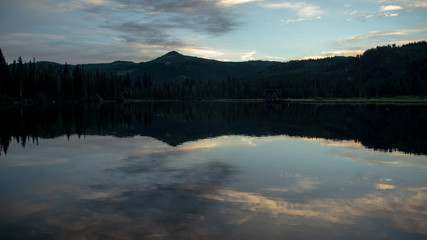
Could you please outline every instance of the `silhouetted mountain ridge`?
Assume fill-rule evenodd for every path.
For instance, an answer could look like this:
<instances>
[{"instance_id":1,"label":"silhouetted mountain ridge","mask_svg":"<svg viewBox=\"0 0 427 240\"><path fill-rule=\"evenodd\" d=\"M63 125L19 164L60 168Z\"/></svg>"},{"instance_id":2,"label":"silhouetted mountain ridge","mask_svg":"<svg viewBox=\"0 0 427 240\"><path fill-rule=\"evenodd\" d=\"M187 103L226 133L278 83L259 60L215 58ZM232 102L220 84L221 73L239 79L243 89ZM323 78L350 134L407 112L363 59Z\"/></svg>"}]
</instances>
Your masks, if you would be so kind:
<instances>
[{"instance_id":1,"label":"silhouetted mountain ridge","mask_svg":"<svg viewBox=\"0 0 427 240\"><path fill-rule=\"evenodd\" d=\"M177 81L187 79L198 81L222 81L228 78L236 78L241 80L272 81L289 81L293 80L304 81L350 81L362 78L368 79L373 78L378 79L411 77L419 73L426 75L427 59L427 43L423 41L400 46L388 45L367 50L364 54L356 57L333 57L320 59L296 60L285 62L263 61L227 62L184 55L176 51L169 52L164 55L150 61L138 63L127 61L117 61L110 63L86 64L80 65L88 72L100 71L109 73L113 72L121 75L128 74L133 81L148 74L153 82ZM52 63L56 67L62 66L60 64ZM37 64L47 64L47 62L41 62Z\"/></svg>"},{"instance_id":2,"label":"silhouetted mountain ridge","mask_svg":"<svg viewBox=\"0 0 427 240\"><path fill-rule=\"evenodd\" d=\"M216 60L207 59L196 57L183 55L175 51L173 51L151 61L139 64L137 68L130 73L131 78L135 78L140 77L146 74L150 75L152 80L156 82L173 81L188 79L203 81L214 80L212 81L224 80L229 77L242 78L248 75L256 73L264 69L278 63L276 62L261 61L239 62L224 62Z\"/></svg>"}]
</instances>

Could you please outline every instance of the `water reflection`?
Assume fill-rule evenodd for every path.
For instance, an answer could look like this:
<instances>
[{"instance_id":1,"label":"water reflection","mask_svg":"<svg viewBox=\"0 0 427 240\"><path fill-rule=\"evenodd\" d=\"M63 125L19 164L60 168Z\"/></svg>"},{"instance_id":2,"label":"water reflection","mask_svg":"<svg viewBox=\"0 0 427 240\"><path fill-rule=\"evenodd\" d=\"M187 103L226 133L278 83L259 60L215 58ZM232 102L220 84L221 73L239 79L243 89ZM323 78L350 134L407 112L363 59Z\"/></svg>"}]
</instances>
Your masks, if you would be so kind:
<instances>
[{"instance_id":1,"label":"water reflection","mask_svg":"<svg viewBox=\"0 0 427 240\"><path fill-rule=\"evenodd\" d=\"M201 196L214 193L221 186L229 182L235 171L233 167L226 163L208 159L204 161L198 157L197 152L206 148L195 147L196 143L176 149L150 138L142 137L129 138L121 140L109 137L88 137L79 141L75 135L68 140L64 138L52 140L42 140L35 155L15 154L1 163L2 180L16 180L16 173L26 183L16 186L22 196L14 196L15 189L2 188L2 217L0 217L0 238L5 239L22 239L43 238L66 239L146 239L150 238L197 239L201 236L198 229L193 229L206 213L209 206L213 201ZM32 166L29 175L21 168ZM67 161L56 161L59 155ZM57 149L50 154L44 155L53 148ZM58 152L60 145L64 145L64 149Z\"/></svg>"},{"instance_id":2,"label":"water reflection","mask_svg":"<svg viewBox=\"0 0 427 240\"><path fill-rule=\"evenodd\" d=\"M363 234L369 238L398 238L399 230L417 234L427 235L427 222L425 208L427 200L427 188L416 189L402 189L396 192L389 193L385 192L378 192L366 195L360 198L350 199L319 199L302 202L290 202L282 199L270 198L255 193L234 191L229 189L220 190L216 195L210 195L206 197L225 203L231 203L229 211L228 223L238 225L247 225L244 231L253 232L252 227L257 225L259 215L266 215L275 218L274 225L281 228L282 233L291 232L298 233L292 238L307 239L316 238L320 232L324 239L337 238L357 238L358 231L350 228L363 229L371 232ZM397 229L388 233L384 233L381 225L377 221L383 222L389 220ZM253 237L265 237L264 233ZM404 238L410 238L411 234L407 234ZM370 223L376 228L369 228ZM308 224L310 231L306 232ZM378 235L375 235L376 230Z\"/></svg>"},{"instance_id":3,"label":"water reflection","mask_svg":"<svg viewBox=\"0 0 427 240\"><path fill-rule=\"evenodd\" d=\"M0 118L0 151L7 152L10 143L13 139L24 146L29 142L37 144L40 138L52 138L64 135L69 136L75 133L79 136L96 135L110 135L120 137L127 137L139 135L154 137L172 146L176 146L186 142L218 136L231 135L263 136L270 135L282 135L339 140L349 140L360 143L369 148L390 151L398 150L406 153L427 154L427 106L391 105L338 105L282 104L270 106L262 103L227 103L205 102L160 102L154 103L109 103L89 105L85 104L28 106L8 105L0 106L0 115L5 117Z\"/></svg>"},{"instance_id":4,"label":"water reflection","mask_svg":"<svg viewBox=\"0 0 427 240\"><path fill-rule=\"evenodd\" d=\"M364 134L346 138L366 127L354 124L363 113L380 114L372 118L395 123L386 127L398 131L410 131L413 126L401 126L411 119L422 124L423 108L402 106L402 112L413 115L381 115L382 106L349 106L278 105L274 111L266 110L262 104L234 104L224 107L214 105L208 110L205 103L196 103L188 109L179 103L153 104L106 105L108 111L101 105L94 109L77 105L70 106L86 109L67 124L59 110L42 110L38 115L53 116L52 125L26 120L27 109L18 112L23 129L10 127L3 136L20 140L8 142L6 154L0 155L0 239L285 239L425 239L427 235L427 156L422 154L425 146L399 145L399 151L390 152L365 149ZM382 135L385 128L377 132L380 139L408 140L409 135ZM353 120L337 120L337 127L328 121L352 113ZM409 136L423 144L423 133ZM29 136L34 136L36 144L21 143ZM411 149L420 155L407 154ZM105 110L108 121L101 118ZM397 148L390 145L382 150ZM131 111L122 111L129 108L136 108ZM234 109L239 113L228 113Z\"/></svg>"}]
</instances>

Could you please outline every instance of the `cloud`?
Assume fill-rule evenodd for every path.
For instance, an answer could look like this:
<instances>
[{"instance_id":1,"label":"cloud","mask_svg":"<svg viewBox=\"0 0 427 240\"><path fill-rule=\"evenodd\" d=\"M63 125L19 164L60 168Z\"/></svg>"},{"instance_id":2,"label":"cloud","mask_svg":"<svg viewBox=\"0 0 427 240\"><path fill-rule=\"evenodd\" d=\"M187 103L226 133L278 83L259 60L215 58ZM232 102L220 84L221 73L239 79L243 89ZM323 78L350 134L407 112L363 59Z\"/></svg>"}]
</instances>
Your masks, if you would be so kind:
<instances>
[{"instance_id":1,"label":"cloud","mask_svg":"<svg viewBox=\"0 0 427 240\"><path fill-rule=\"evenodd\" d=\"M228 189L219 189L213 194L205 194L204 197L226 204L231 204L234 210L232 216L229 217L229 223L240 224L245 223L238 219L250 219L252 214L256 213L256 217L262 214L273 216L276 222L280 222L280 226L284 226L292 222L292 227L300 221L321 222L326 228L330 228L334 224L354 225L361 220L376 217L390 221L397 227L413 233L427 234L426 227L427 222L423 214L427 194L424 187L413 189L400 189L393 185L377 184L378 191L358 198L350 199L315 199L304 202L293 202L289 200L281 198L272 198L251 192L245 192ZM399 209L399 214L396 215L395 209Z\"/></svg>"},{"instance_id":2,"label":"cloud","mask_svg":"<svg viewBox=\"0 0 427 240\"><path fill-rule=\"evenodd\" d=\"M287 58L275 56L267 56L259 58L262 60L273 61L285 61L289 59Z\"/></svg>"},{"instance_id":3,"label":"cloud","mask_svg":"<svg viewBox=\"0 0 427 240\"><path fill-rule=\"evenodd\" d=\"M111 193L103 192L92 192L86 195L80 196L80 199L87 200L96 200L106 198L111 198L113 195Z\"/></svg>"},{"instance_id":4,"label":"cloud","mask_svg":"<svg viewBox=\"0 0 427 240\"><path fill-rule=\"evenodd\" d=\"M245 61L252 60L253 60L253 55L256 54L256 51L253 51L249 52L245 54L242 56L241 55L241 59Z\"/></svg>"},{"instance_id":5,"label":"cloud","mask_svg":"<svg viewBox=\"0 0 427 240\"><path fill-rule=\"evenodd\" d=\"M319 54L320 55L315 56L311 56L303 58L304 59L318 59L330 57L341 56L356 56L364 53L366 49L361 50L353 49L355 50L348 49L350 50L342 50L328 51L324 51ZM334 144L336 144L335 142Z\"/></svg>"},{"instance_id":6,"label":"cloud","mask_svg":"<svg viewBox=\"0 0 427 240\"><path fill-rule=\"evenodd\" d=\"M276 3L262 4L260 5L266 8L279 9L288 9L296 12L298 16L302 17L303 18L312 18L321 15L323 12L320 8L319 6L306 3L307 2L290 2L286 1L284 2Z\"/></svg>"},{"instance_id":7,"label":"cloud","mask_svg":"<svg viewBox=\"0 0 427 240\"><path fill-rule=\"evenodd\" d=\"M104 28L114 30L122 33L121 38L128 42L135 42L137 43L142 42L146 44L150 44L174 46L179 46L183 44L179 39L175 38L168 34L165 30L173 27L164 23L160 23L148 22L140 23L130 22L126 22L119 25L113 26L103 25Z\"/></svg>"},{"instance_id":8,"label":"cloud","mask_svg":"<svg viewBox=\"0 0 427 240\"><path fill-rule=\"evenodd\" d=\"M232 31L238 26L237 22L226 15L221 13L220 10L213 10L209 12L205 11L188 14L175 13L173 14L153 14L148 16L138 17L134 17L135 20L124 21L122 20L115 20L116 24L103 24L100 28L111 30L119 34L119 39L123 40L125 44L129 44L140 49L142 51L154 49L159 49L159 55L170 50L178 50L186 53L193 54L204 57L217 57L224 54L216 50L197 45L194 39L209 36L218 36Z\"/></svg>"},{"instance_id":9,"label":"cloud","mask_svg":"<svg viewBox=\"0 0 427 240\"><path fill-rule=\"evenodd\" d=\"M106 0L83 0L83 2L85 2L87 4L98 5L102 5L106 3L108 1Z\"/></svg>"},{"instance_id":10,"label":"cloud","mask_svg":"<svg viewBox=\"0 0 427 240\"><path fill-rule=\"evenodd\" d=\"M394 6L401 7L401 5L403 5L402 9L405 8L427 8L427 1L425 0L420 0L416 1L412 0L378 0L379 5L380 4L384 4L384 3L389 4L391 5L385 6L382 7ZM394 4L400 4L398 5L392 5ZM401 9L396 9L399 10Z\"/></svg>"},{"instance_id":11,"label":"cloud","mask_svg":"<svg viewBox=\"0 0 427 240\"><path fill-rule=\"evenodd\" d=\"M320 20L323 13L319 6L311 4L309 4L305 2L292 2L286 1L284 2L259 4L263 7L273 9L287 9L292 11L296 13L297 17L297 18L282 19L280 23L285 24L300 22L307 20Z\"/></svg>"},{"instance_id":12,"label":"cloud","mask_svg":"<svg viewBox=\"0 0 427 240\"><path fill-rule=\"evenodd\" d=\"M345 40L348 41L352 41L365 39L370 38L385 36L406 35L404 34L406 34L413 31L409 30L396 30L394 31L374 31L364 34L350 37Z\"/></svg>"},{"instance_id":13,"label":"cloud","mask_svg":"<svg viewBox=\"0 0 427 240\"><path fill-rule=\"evenodd\" d=\"M315 178L304 176L300 174L293 174L285 173L284 176L288 178L287 181L292 181L292 177L294 179L294 183L289 186L285 188L281 188L273 187L265 189L266 191L273 192L287 192L302 193L307 191L316 189L320 182Z\"/></svg>"},{"instance_id":14,"label":"cloud","mask_svg":"<svg viewBox=\"0 0 427 240\"><path fill-rule=\"evenodd\" d=\"M171 19L175 24L174 28L181 28L190 30L201 33L205 33L209 35L221 35L233 31L236 27L240 25L236 20L231 18L227 13L223 13L222 11L217 9L218 10L205 11L192 15L181 15L171 18Z\"/></svg>"},{"instance_id":15,"label":"cloud","mask_svg":"<svg viewBox=\"0 0 427 240\"><path fill-rule=\"evenodd\" d=\"M250 3L255 2L264 1L262 0L182 0L178 1L174 0L158 0L154 1L150 0L113 0L121 4L121 7L139 8L145 11L153 12L184 13L192 13L200 11L217 9L230 7L232 6Z\"/></svg>"},{"instance_id":16,"label":"cloud","mask_svg":"<svg viewBox=\"0 0 427 240\"><path fill-rule=\"evenodd\" d=\"M4 55L8 61L12 61L20 56L25 61L29 60L35 57L37 61L52 61L60 63L65 63L76 64L102 62L119 60L142 61L150 60L165 52L165 47L152 44L139 44L126 42L124 39L113 39L106 42L98 41L97 37L90 38L91 35L84 37L80 37L80 40L89 40L87 41L75 41L64 35L21 32L19 33L4 33L0 34L0 41L2 44L2 48ZM31 44L28 43L28 39L31 39ZM145 50L151 50L146 53Z\"/></svg>"},{"instance_id":17,"label":"cloud","mask_svg":"<svg viewBox=\"0 0 427 240\"><path fill-rule=\"evenodd\" d=\"M208 58L217 58L224 55L224 53L220 51L209 48L196 46L183 46L176 49L187 54L201 56L199 57Z\"/></svg>"},{"instance_id":18,"label":"cloud","mask_svg":"<svg viewBox=\"0 0 427 240\"><path fill-rule=\"evenodd\" d=\"M407 15L414 8L427 7L427 1L416 1L416 2L409 0L381 0L376 2L378 3L378 10L373 11L371 10L355 10L351 12L345 12L349 16L347 19L348 22L354 19L358 19L359 21L363 22L374 17L382 18L387 17L395 17L401 15L395 11L405 10Z\"/></svg>"},{"instance_id":19,"label":"cloud","mask_svg":"<svg viewBox=\"0 0 427 240\"><path fill-rule=\"evenodd\" d=\"M305 19L301 17L302 18L292 19L288 19L286 20L282 19L281 22L284 23L288 24L291 23L300 22L305 20Z\"/></svg>"},{"instance_id":20,"label":"cloud","mask_svg":"<svg viewBox=\"0 0 427 240\"><path fill-rule=\"evenodd\" d=\"M156 160L150 153L164 151L189 151L211 149L219 146L230 147L229 143L242 144L241 137L224 137L187 143L176 147L171 147L152 138L139 136L112 141L112 137L100 137L90 136L82 140L71 138L64 150L69 152L58 151L59 141L68 141L65 137L48 141L54 144L41 144L40 148L48 148L49 152L74 157L84 171L72 167L69 171L83 174L77 181L73 173L58 182L50 182L43 188L28 188L30 197L24 201L6 200L3 205L2 220L9 225L32 230L18 233L21 238L39 236L67 239L82 239L111 238L132 239L136 236L143 238L196 239L206 236L221 236L226 239L240 239L251 234L250 228L264 236L252 235L256 239L274 239L287 233L306 233L310 236L291 235L296 238L311 239L316 237L331 238L323 232L331 232L341 239L350 238L366 230L374 230L377 235L388 231L389 227L400 234L427 234L427 225L425 204L427 200L427 186L419 185L408 188L406 183L399 180L373 178L367 185L359 183L352 186L363 192L356 191L347 196L340 187L352 187L344 183L331 181L327 177L321 181L315 177L291 170L282 174L287 178L279 181L272 188L263 190L251 185L254 176L243 166L243 175L237 174L240 168L229 163L227 156L223 161L208 160L197 153L188 165L184 162L192 155L178 157L174 156ZM377 231L369 225L375 220L388 228ZM286 136L266 137L268 141L291 138ZM85 161L88 155L84 154L89 147L92 161ZM119 170L113 172L106 170L106 166ZM75 147L82 149L76 157ZM122 159L129 154L137 158ZM363 237L372 236L372 232L367 232ZM131 167L142 170L130 172ZM245 180L250 179L242 183L235 180ZM68 144L78 144L71 148ZM64 186L67 182L74 185ZM339 189L331 192L327 189ZM106 149L104 144L111 144ZM93 159L93 152L98 156ZM425 159L420 155L420 162Z\"/></svg>"},{"instance_id":21,"label":"cloud","mask_svg":"<svg viewBox=\"0 0 427 240\"><path fill-rule=\"evenodd\" d=\"M391 154L397 157L393 159L383 159L380 157L371 157L357 156L357 154L347 155L342 157L346 159L359 161L371 165L388 165L392 166L410 168L423 170L427 170L427 167L421 159L422 158L414 158L414 156L408 155L404 153L398 152L393 152L389 154Z\"/></svg>"},{"instance_id":22,"label":"cloud","mask_svg":"<svg viewBox=\"0 0 427 240\"><path fill-rule=\"evenodd\" d=\"M256 147L256 144L253 142L254 138L252 137L243 136L241 139L241 142L247 144L247 145L252 147Z\"/></svg>"},{"instance_id":23,"label":"cloud","mask_svg":"<svg viewBox=\"0 0 427 240\"><path fill-rule=\"evenodd\" d=\"M397 36L406 35L410 33L426 32L427 30L427 28L421 28L417 29L408 29L404 30L386 31L373 31L366 34L359 35L351 37L345 40L350 41L361 40L363 39L379 37L386 36Z\"/></svg>"},{"instance_id":24,"label":"cloud","mask_svg":"<svg viewBox=\"0 0 427 240\"><path fill-rule=\"evenodd\" d=\"M203 47L197 46L191 38L195 36L199 38L204 37L214 37L222 35L235 30L240 24L229 10L225 9L225 5L229 6L253 1L213 1L191 0L176 1L168 0L149 1L147 0L138 1L134 0L114 0L120 5L113 10L121 17L112 17L111 21L105 23L101 25L102 28L112 30L119 33L121 39L127 43L155 45L160 48L167 49L174 49L178 50L187 48L188 49L192 48L194 52L203 49ZM121 19L123 14L127 14L125 19ZM204 51L205 55L209 52ZM219 54L213 54L214 57Z\"/></svg>"},{"instance_id":25,"label":"cloud","mask_svg":"<svg viewBox=\"0 0 427 240\"><path fill-rule=\"evenodd\" d=\"M260 2L264 0L220 0L218 3L219 6L222 6L227 7L237 5L249 3L254 2Z\"/></svg>"},{"instance_id":26,"label":"cloud","mask_svg":"<svg viewBox=\"0 0 427 240\"><path fill-rule=\"evenodd\" d=\"M201 10L212 9L216 8L216 1L188 0L183 0L179 1L169 0L158 0L154 1L148 0L114 0L119 3L123 6L125 6L130 9L147 11L148 12L158 12L181 13L187 13L196 12Z\"/></svg>"},{"instance_id":27,"label":"cloud","mask_svg":"<svg viewBox=\"0 0 427 240\"><path fill-rule=\"evenodd\" d=\"M411 2L408 6L408 7L415 8L427 8L427 1L414 1L416 2Z\"/></svg>"},{"instance_id":28,"label":"cloud","mask_svg":"<svg viewBox=\"0 0 427 240\"><path fill-rule=\"evenodd\" d=\"M37 40L61 40L65 39L65 36L61 35L44 33L38 33L20 32L15 32L13 33L5 33L5 35L7 35L6 39L10 38L11 39L24 39L29 38Z\"/></svg>"},{"instance_id":29,"label":"cloud","mask_svg":"<svg viewBox=\"0 0 427 240\"><path fill-rule=\"evenodd\" d=\"M2 47L14 55L12 59L24 54L30 59L34 56L38 59L72 63L71 58L80 63L113 61L119 59L138 61L150 60L171 50L178 50L204 57L214 57L223 56L222 52L200 45L200 39L221 36L237 29L242 25L237 15L231 7L257 1L255 0L184 0L180 1L164 0L153 1L143 0L71 0L57 1L47 0L33 1L23 0L26 4L11 2L17 9L33 10L34 14L42 14L50 24L52 15L66 13L73 17L74 22L70 23L68 18L58 19L58 24L43 36L37 36L37 40L31 42L33 46L29 45L27 40L26 46L17 46L16 42L25 41L24 37L20 36L16 37L3 32L0 38L7 38L12 41L2 41ZM57 35L63 35L63 39L51 39ZM86 36L79 36L81 32L85 32ZM101 55L106 56L97 61ZM84 24L78 22L85 20ZM25 14L26 17L32 14ZM34 31L39 31L35 27ZM78 53L75 49L79 49Z\"/></svg>"},{"instance_id":30,"label":"cloud","mask_svg":"<svg viewBox=\"0 0 427 240\"><path fill-rule=\"evenodd\" d=\"M130 186L126 189L114 190L114 184L109 190L113 196L103 192L95 192L91 195L75 198L70 197L64 202L52 201L48 203L35 198L29 200L5 202L2 214L9 225L15 224L32 231L18 232L20 237L48 236L52 238L71 239L87 239L108 238L133 239L137 236L146 239L162 238L173 239L198 239L204 236L221 236L226 239L243 239L249 235L257 239L275 239L290 233L294 239L331 238L346 239L354 236L365 237L379 236L383 233L388 233L389 228L400 234L427 234L425 211L425 203L427 199L426 187L402 189L377 190L373 193L354 198L317 198L305 197L303 201L295 197L285 198L271 197L252 192L226 188L220 185L208 186L193 183L173 184L158 184L144 186ZM372 221L381 222L385 229L372 229ZM63 199L53 191L49 193L52 199ZM366 230L374 230L374 236L371 232L360 233ZM68 196L74 196L71 191ZM216 177L230 177L220 175Z\"/></svg>"},{"instance_id":31,"label":"cloud","mask_svg":"<svg viewBox=\"0 0 427 240\"><path fill-rule=\"evenodd\" d=\"M77 10L83 10L91 12L98 12L102 10L105 5L109 4L109 0L84 0L68 1L64 1L54 2L47 0L41 0L43 1L39 1L36 3L32 3L34 8L36 5L38 9L43 9L44 11L51 12L65 12Z\"/></svg>"},{"instance_id":32,"label":"cloud","mask_svg":"<svg viewBox=\"0 0 427 240\"><path fill-rule=\"evenodd\" d=\"M402 10L403 8L402 6L394 5L389 5L385 6L381 6L380 9L382 12L387 11L391 11Z\"/></svg>"},{"instance_id":33,"label":"cloud","mask_svg":"<svg viewBox=\"0 0 427 240\"><path fill-rule=\"evenodd\" d=\"M379 190L387 190L396 189L396 186L395 185L385 184L376 184L376 189Z\"/></svg>"}]
</instances>

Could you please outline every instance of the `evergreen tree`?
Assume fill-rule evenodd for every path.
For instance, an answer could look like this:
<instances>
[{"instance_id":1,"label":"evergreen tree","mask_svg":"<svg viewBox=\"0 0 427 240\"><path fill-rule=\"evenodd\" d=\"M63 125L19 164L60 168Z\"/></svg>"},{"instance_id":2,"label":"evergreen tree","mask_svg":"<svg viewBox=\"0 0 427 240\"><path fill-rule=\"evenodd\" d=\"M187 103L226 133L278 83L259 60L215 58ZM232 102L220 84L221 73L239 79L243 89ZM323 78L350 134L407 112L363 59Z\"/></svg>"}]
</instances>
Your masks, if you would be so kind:
<instances>
[{"instance_id":1,"label":"evergreen tree","mask_svg":"<svg viewBox=\"0 0 427 240\"><path fill-rule=\"evenodd\" d=\"M24 73L25 68L21 57L19 57L18 60L18 62L15 74L16 74L16 81L18 93L18 97L21 101L23 100L24 84L24 77L25 71Z\"/></svg>"},{"instance_id":2,"label":"evergreen tree","mask_svg":"<svg viewBox=\"0 0 427 240\"><path fill-rule=\"evenodd\" d=\"M73 70L73 85L74 99L80 100L84 100L87 98L86 85L85 87L84 77L84 73L82 68L78 65L76 65Z\"/></svg>"},{"instance_id":3,"label":"evergreen tree","mask_svg":"<svg viewBox=\"0 0 427 240\"><path fill-rule=\"evenodd\" d=\"M9 87L9 68L7 63L4 57L1 48L0 50L0 95L9 95L10 97L11 93Z\"/></svg>"},{"instance_id":4,"label":"evergreen tree","mask_svg":"<svg viewBox=\"0 0 427 240\"><path fill-rule=\"evenodd\" d=\"M61 88L60 95L62 99L63 100L71 100L74 98L73 89L73 82L69 72L69 68L67 62L64 66L63 70L60 70L60 81L61 85L60 90Z\"/></svg>"}]
</instances>

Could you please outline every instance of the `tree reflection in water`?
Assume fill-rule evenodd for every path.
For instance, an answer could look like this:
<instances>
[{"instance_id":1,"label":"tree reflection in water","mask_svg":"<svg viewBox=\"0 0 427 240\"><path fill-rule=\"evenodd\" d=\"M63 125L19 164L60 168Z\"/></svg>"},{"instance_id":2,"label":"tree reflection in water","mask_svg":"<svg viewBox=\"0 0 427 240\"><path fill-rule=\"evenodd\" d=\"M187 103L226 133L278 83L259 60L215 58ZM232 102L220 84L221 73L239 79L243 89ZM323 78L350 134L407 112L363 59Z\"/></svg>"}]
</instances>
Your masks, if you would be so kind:
<instances>
[{"instance_id":1,"label":"tree reflection in water","mask_svg":"<svg viewBox=\"0 0 427 240\"><path fill-rule=\"evenodd\" d=\"M352 140L362 143L365 147L387 151L397 150L408 153L421 154L427 154L427 106L351 104L327 104L323 105L309 104L285 104L269 105L262 103L240 103L192 102L183 102L117 103L59 105L58 104L35 106L6 105L0 106L0 131L0 147L3 153L7 153L8 147L13 139L25 146L29 140L36 144L39 138L52 138L64 135L69 136L75 134L79 136L92 135L110 135L118 137L126 137L140 135L153 137L173 146L189 141L223 135L245 135L252 136L283 135L340 140Z\"/></svg>"}]
</instances>

